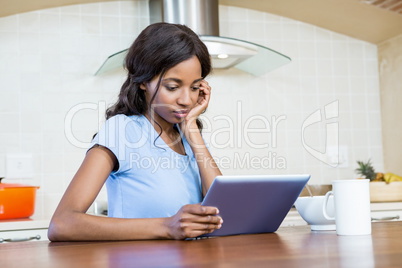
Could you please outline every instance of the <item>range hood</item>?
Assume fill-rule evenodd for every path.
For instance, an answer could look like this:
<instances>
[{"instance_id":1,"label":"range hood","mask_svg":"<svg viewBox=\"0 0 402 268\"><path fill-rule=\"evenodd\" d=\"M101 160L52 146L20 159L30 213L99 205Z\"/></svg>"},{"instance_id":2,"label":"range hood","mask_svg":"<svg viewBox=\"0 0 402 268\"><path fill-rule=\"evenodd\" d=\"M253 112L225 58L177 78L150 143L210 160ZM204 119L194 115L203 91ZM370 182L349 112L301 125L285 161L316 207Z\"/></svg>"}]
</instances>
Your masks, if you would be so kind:
<instances>
[{"instance_id":1,"label":"range hood","mask_svg":"<svg viewBox=\"0 0 402 268\"><path fill-rule=\"evenodd\" d=\"M219 36L219 9L218 0L149 0L150 23L163 22L185 24L198 34L207 47L212 59L212 66L216 69L226 69L234 67L248 73L258 76L277 68L290 62L290 58L278 52L263 46L249 42L237 39ZM99 75L109 71L123 66L125 57L128 52L128 48L109 56L106 60L94 75Z\"/></svg>"}]
</instances>

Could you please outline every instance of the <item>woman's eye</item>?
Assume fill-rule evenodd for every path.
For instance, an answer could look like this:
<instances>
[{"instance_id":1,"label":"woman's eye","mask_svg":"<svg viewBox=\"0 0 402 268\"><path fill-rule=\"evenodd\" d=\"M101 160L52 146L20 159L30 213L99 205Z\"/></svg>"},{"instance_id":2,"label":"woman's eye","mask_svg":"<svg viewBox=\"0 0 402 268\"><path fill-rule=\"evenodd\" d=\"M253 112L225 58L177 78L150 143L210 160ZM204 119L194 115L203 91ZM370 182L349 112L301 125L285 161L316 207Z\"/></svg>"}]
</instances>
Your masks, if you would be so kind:
<instances>
[{"instance_id":1,"label":"woman's eye","mask_svg":"<svg viewBox=\"0 0 402 268\"><path fill-rule=\"evenodd\" d=\"M175 86L165 86L169 91L173 91L177 89L179 87Z\"/></svg>"},{"instance_id":2,"label":"woman's eye","mask_svg":"<svg viewBox=\"0 0 402 268\"><path fill-rule=\"evenodd\" d=\"M200 86L193 86L192 89L194 91L196 91L200 89Z\"/></svg>"}]
</instances>

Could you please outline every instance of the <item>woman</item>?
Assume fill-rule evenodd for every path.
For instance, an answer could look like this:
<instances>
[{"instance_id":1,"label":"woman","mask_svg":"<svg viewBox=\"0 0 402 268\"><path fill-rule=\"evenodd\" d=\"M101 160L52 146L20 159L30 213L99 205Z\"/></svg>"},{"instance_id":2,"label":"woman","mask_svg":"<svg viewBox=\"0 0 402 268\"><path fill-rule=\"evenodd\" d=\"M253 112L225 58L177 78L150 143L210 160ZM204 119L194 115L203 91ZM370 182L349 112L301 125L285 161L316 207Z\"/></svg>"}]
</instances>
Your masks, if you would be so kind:
<instances>
[{"instance_id":1,"label":"woman","mask_svg":"<svg viewBox=\"0 0 402 268\"><path fill-rule=\"evenodd\" d=\"M106 111L107 121L95 137L81 166L71 182L53 216L49 227L48 236L51 241L164 239L181 239L192 238L221 228L222 222L217 208L200 205L214 178L221 173L209 152L201 136L202 125L197 118L207 108L212 90L204 79L211 71L211 63L207 48L193 31L182 25L159 23L148 26L143 30L130 48L125 63L129 75L121 89L117 103ZM108 196L108 218L85 214L106 181Z\"/></svg>"}]
</instances>

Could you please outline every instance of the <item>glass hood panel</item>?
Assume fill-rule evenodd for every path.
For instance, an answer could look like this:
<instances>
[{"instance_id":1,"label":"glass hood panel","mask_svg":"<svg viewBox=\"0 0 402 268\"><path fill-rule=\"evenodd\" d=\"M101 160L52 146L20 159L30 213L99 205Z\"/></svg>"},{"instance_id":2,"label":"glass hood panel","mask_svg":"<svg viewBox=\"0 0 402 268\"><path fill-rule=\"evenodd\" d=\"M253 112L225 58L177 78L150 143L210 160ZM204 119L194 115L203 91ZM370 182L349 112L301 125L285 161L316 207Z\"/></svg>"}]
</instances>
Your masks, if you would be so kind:
<instances>
[{"instance_id":1,"label":"glass hood panel","mask_svg":"<svg viewBox=\"0 0 402 268\"><path fill-rule=\"evenodd\" d=\"M200 36L201 40L205 43L211 55L213 68L221 69L225 69L234 67L248 73L258 76L262 75L270 71L280 67L290 62L290 58L272 49L253 43L237 39L224 37L210 36ZM125 58L128 52L127 48L108 57L94 75L100 75L114 69L123 67Z\"/></svg>"}]
</instances>

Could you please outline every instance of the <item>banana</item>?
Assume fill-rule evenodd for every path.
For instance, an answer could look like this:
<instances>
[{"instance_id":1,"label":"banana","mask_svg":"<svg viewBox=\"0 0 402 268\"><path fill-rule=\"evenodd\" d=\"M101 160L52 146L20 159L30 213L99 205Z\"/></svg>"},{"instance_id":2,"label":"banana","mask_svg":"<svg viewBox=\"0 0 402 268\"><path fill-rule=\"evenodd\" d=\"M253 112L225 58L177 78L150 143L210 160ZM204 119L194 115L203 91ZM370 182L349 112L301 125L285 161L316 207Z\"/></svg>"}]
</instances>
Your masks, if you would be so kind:
<instances>
[{"instance_id":1,"label":"banana","mask_svg":"<svg viewBox=\"0 0 402 268\"><path fill-rule=\"evenodd\" d=\"M386 183L389 183L395 181L402 181L402 177L392 173L389 172L384 174L384 179Z\"/></svg>"}]
</instances>

